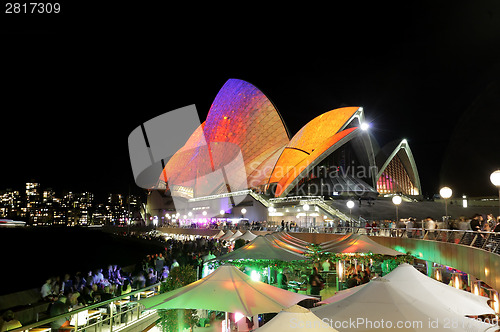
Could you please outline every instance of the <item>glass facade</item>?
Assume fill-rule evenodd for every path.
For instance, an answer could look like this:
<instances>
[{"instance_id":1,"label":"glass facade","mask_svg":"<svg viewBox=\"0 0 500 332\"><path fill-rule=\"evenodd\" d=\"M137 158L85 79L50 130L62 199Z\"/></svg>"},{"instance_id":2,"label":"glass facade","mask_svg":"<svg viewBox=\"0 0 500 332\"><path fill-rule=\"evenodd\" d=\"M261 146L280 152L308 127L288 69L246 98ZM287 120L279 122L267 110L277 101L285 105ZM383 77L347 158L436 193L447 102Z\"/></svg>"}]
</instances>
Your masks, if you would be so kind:
<instances>
[{"instance_id":1,"label":"glass facade","mask_svg":"<svg viewBox=\"0 0 500 332\"><path fill-rule=\"evenodd\" d=\"M381 194L400 194L400 193L405 195L416 196L420 194L418 189L413 182L410 177L399 156L398 157L399 152L389 163L377 182L377 191Z\"/></svg>"}]
</instances>

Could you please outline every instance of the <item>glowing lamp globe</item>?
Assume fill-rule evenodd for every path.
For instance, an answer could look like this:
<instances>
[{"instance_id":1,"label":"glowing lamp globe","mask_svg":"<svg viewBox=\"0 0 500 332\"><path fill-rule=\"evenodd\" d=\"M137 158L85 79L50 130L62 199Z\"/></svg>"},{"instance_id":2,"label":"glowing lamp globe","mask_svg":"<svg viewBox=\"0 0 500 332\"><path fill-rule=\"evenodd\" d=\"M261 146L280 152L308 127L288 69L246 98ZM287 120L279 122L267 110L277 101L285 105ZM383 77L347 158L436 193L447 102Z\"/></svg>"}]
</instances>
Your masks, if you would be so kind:
<instances>
[{"instance_id":1,"label":"glowing lamp globe","mask_svg":"<svg viewBox=\"0 0 500 332\"><path fill-rule=\"evenodd\" d=\"M309 205L308 204L304 204L303 206L303 210L306 211L310 210L309 209Z\"/></svg>"},{"instance_id":2,"label":"glowing lamp globe","mask_svg":"<svg viewBox=\"0 0 500 332\"><path fill-rule=\"evenodd\" d=\"M452 195L452 189L448 187L444 187L442 188L441 188L439 193L442 198L447 199L451 197Z\"/></svg>"},{"instance_id":3,"label":"glowing lamp globe","mask_svg":"<svg viewBox=\"0 0 500 332\"><path fill-rule=\"evenodd\" d=\"M496 170L490 175L490 179L493 185L497 186L495 187L500 187L500 170Z\"/></svg>"},{"instance_id":4,"label":"glowing lamp globe","mask_svg":"<svg viewBox=\"0 0 500 332\"><path fill-rule=\"evenodd\" d=\"M242 214L244 215L247 211L244 207L241 211Z\"/></svg>"},{"instance_id":5,"label":"glowing lamp globe","mask_svg":"<svg viewBox=\"0 0 500 332\"><path fill-rule=\"evenodd\" d=\"M398 205L400 205L402 201L402 200L401 196L396 196L398 195L394 196L393 195L392 200L393 204Z\"/></svg>"},{"instance_id":6,"label":"glowing lamp globe","mask_svg":"<svg viewBox=\"0 0 500 332\"><path fill-rule=\"evenodd\" d=\"M349 209L352 209L354 207L355 203L351 200L349 200L346 204Z\"/></svg>"},{"instance_id":7,"label":"glowing lamp globe","mask_svg":"<svg viewBox=\"0 0 500 332\"><path fill-rule=\"evenodd\" d=\"M225 213L225 211L224 210L220 210L219 213L220 215L224 215Z\"/></svg>"},{"instance_id":8,"label":"glowing lamp globe","mask_svg":"<svg viewBox=\"0 0 500 332\"><path fill-rule=\"evenodd\" d=\"M207 211L203 211L202 214L204 216L208 215L207 214Z\"/></svg>"}]
</instances>

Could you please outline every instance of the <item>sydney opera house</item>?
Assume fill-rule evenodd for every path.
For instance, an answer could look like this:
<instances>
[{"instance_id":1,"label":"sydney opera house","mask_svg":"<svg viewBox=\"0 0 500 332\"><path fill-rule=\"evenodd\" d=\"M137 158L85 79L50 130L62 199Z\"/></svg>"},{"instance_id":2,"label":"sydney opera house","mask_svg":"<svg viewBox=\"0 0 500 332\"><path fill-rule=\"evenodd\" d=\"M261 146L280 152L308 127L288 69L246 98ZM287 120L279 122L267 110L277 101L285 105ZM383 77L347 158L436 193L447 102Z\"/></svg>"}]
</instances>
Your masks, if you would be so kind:
<instances>
[{"instance_id":1,"label":"sydney opera house","mask_svg":"<svg viewBox=\"0 0 500 332\"><path fill-rule=\"evenodd\" d=\"M180 219L217 218L246 218L253 220L300 218L305 212L310 218L328 219L345 217L341 212L329 206L328 202L338 198L371 199L398 194L411 198L421 198L420 182L415 162L407 141L403 140L380 149L372 134L361 107L346 107L334 109L311 120L292 136L286 125L286 121L271 101L255 86L243 80L230 79L223 85L212 104L206 119L191 135L185 144L165 163L156 187L161 189L151 193L149 205L152 215L170 211ZM304 204L311 208L309 212L299 209Z\"/></svg>"}]
</instances>

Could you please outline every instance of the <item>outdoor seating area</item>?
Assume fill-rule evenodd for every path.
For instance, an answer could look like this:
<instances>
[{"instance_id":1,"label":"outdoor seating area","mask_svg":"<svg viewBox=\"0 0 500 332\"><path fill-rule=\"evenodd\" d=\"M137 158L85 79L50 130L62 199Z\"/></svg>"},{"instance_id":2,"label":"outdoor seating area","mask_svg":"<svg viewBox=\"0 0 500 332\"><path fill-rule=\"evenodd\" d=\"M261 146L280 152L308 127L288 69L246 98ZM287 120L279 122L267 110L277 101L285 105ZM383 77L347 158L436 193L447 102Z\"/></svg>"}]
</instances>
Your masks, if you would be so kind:
<instances>
[{"instance_id":1,"label":"outdoor seating area","mask_svg":"<svg viewBox=\"0 0 500 332\"><path fill-rule=\"evenodd\" d=\"M494 325L487 323L498 317L490 298L473 291L465 291L429 277L405 261L409 256L380 244L363 234L349 233L319 244L309 243L287 232L277 232L256 236L236 249L232 237L236 234L228 231L206 237L203 243L200 239L168 240L178 248L186 248L204 243L216 247L225 242L229 252L217 251L217 255L201 257L199 269L206 271L207 275L179 288L160 292L160 283L126 293L114 298L67 311L47 319L13 330L41 332L52 330L110 332L130 329L142 320L151 320L150 325L158 321L159 313L171 309L191 309L196 318L189 327L195 330L236 330L240 331L271 330L280 324L303 324L297 328L303 328L307 323L313 327L312 331L341 331L350 330L343 325L346 321L362 318L368 325L356 327L355 331L369 331L375 323L381 325L381 319L397 328L415 329L403 324L417 324L417 330L427 330L425 325L438 317L435 328L445 328L444 318L456 319L460 324L451 331L464 331L472 329L479 331L489 331ZM148 257L146 267L154 265L157 258ZM436 308L425 305L432 298ZM181 267L189 267L189 262L182 261ZM61 319L66 323L57 325ZM189 328L186 324L178 328ZM385 264L390 261L391 266Z\"/></svg>"}]
</instances>

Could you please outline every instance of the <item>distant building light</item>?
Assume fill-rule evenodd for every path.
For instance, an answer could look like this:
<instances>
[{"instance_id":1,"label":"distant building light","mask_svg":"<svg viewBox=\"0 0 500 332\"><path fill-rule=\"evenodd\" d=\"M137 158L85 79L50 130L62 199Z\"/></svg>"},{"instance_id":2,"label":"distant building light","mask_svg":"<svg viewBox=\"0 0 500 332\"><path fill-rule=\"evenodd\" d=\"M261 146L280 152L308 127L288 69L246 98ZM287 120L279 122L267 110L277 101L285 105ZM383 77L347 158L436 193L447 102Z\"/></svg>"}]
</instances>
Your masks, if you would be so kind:
<instances>
[{"instance_id":1,"label":"distant building light","mask_svg":"<svg viewBox=\"0 0 500 332\"><path fill-rule=\"evenodd\" d=\"M464 195L462 196L463 200L463 208L467 208L468 207L468 203L466 195Z\"/></svg>"}]
</instances>

